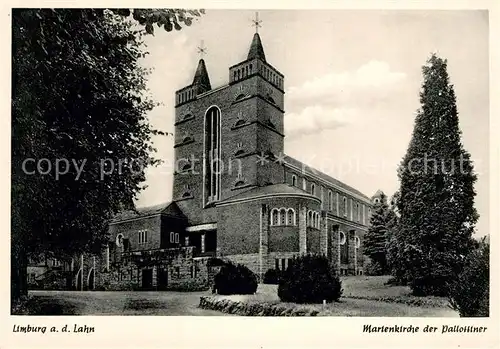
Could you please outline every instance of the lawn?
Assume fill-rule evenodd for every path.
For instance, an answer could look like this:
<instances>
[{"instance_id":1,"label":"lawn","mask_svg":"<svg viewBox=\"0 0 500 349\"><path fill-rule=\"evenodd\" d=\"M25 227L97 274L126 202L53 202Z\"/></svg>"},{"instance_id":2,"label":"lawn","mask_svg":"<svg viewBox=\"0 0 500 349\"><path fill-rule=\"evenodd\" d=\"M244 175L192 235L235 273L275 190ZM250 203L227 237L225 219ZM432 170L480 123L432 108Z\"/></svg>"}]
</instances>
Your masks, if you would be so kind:
<instances>
[{"instance_id":1,"label":"lawn","mask_svg":"<svg viewBox=\"0 0 500 349\"><path fill-rule=\"evenodd\" d=\"M311 309L317 310L321 316L385 316L396 317L400 316L419 317L457 317L458 313L448 307L446 298L437 297L418 297L412 296L408 287L400 286L389 286L384 284L389 277L377 277L358 276L342 278L343 295L339 302L330 303L326 305L299 305L291 303L282 303L279 299L276 285L260 284L255 295L244 295L216 296L238 302L278 304L283 307Z\"/></svg>"}]
</instances>

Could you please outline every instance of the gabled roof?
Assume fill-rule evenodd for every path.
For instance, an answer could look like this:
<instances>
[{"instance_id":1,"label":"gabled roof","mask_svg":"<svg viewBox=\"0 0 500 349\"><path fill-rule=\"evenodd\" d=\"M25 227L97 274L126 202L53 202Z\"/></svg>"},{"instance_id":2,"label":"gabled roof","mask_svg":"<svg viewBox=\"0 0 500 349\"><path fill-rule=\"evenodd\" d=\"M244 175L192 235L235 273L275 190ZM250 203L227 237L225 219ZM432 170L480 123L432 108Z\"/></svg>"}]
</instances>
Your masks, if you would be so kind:
<instances>
[{"instance_id":1,"label":"gabled roof","mask_svg":"<svg viewBox=\"0 0 500 349\"><path fill-rule=\"evenodd\" d=\"M117 214L111 219L111 223L115 223L132 219L149 216L155 215L159 215L173 217L181 219L187 219L186 217L175 202L167 202L161 204L150 206L137 208L136 211L131 210L123 211Z\"/></svg>"},{"instance_id":2,"label":"gabled roof","mask_svg":"<svg viewBox=\"0 0 500 349\"><path fill-rule=\"evenodd\" d=\"M266 60L264 51L262 43L260 37L258 33L255 33L250 47L247 59L249 60L252 59L259 58L265 62Z\"/></svg>"},{"instance_id":3,"label":"gabled roof","mask_svg":"<svg viewBox=\"0 0 500 349\"><path fill-rule=\"evenodd\" d=\"M350 186L322 172L305 164L298 160L287 155L285 155L285 163L286 163L304 170L306 174L311 174L318 177L323 180L333 185L341 188L347 191L362 197L367 200L370 200L370 198L364 194Z\"/></svg>"},{"instance_id":4,"label":"gabled roof","mask_svg":"<svg viewBox=\"0 0 500 349\"><path fill-rule=\"evenodd\" d=\"M282 196L291 195L298 195L315 199L318 200L320 199L314 196L307 192L299 188L290 185L286 183L281 183L277 184L273 184L265 186L256 187L221 201L216 204L218 205L230 202L250 199L260 197L282 195Z\"/></svg>"}]
</instances>

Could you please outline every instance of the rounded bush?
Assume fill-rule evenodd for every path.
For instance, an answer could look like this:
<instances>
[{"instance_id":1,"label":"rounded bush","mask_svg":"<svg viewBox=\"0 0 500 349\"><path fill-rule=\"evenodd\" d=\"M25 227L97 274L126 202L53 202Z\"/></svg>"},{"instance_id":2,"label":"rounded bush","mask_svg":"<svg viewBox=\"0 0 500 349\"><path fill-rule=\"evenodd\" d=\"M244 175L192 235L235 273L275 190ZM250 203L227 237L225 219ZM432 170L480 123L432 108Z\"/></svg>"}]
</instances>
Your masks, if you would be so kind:
<instances>
[{"instance_id":1,"label":"rounded bush","mask_svg":"<svg viewBox=\"0 0 500 349\"><path fill-rule=\"evenodd\" d=\"M264 275L263 279L263 283L266 284L278 284L281 272L279 270L273 269L268 269Z\"/></svg>"},{"instance_id":2,"label":"rounded bush","mask_svg":"<svg viewBox=\"0 0 500 349\"><path fill-rule=\"evenodd\" d=\"M214 288L217 293L222 295L241 294L253 294L256 292L258 284L256 275L249 269L245 266L240 264L236 265L229 263L225 263L222 267L214 279Z\"/></svg>"},{"instance_id":3,"label":"rounded bush","mask_svg":"<svg viewBox=\"0 0 500 349\"><path fill-rule=\"evenodd\" d=\"M341 282L334 268L329 262L327 258L322 256L306 255L290 261L288 268L283 272L279 280L278 287L278 295L281 300L285 302L304 303L322 303L325 299L327 302L338 301L342 293Z\"/></svg>"}]
</instances>

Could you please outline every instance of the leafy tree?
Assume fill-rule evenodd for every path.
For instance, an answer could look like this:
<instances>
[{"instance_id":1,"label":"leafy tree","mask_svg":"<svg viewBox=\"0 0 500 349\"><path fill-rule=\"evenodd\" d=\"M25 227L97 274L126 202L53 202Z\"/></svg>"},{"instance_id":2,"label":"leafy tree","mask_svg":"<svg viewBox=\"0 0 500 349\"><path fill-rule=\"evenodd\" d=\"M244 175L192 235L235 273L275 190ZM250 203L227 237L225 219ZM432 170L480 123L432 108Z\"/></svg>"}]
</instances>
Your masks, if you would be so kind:
<instances>
[{"instance_id":1,"label":"leafy tree","mask_svg":"<svg viewBox=\"0 0 500 349\"><path fill-rule=\"evenodd\" d=\"M183 10L118 10L89 9L81 10L59 9L14 9L12 15L12 170L11 209L12 230L11 297L13 303L26 293L26 269L29 258L48 251L59 256L69 256L79 252L97 249L107 238L107 222L111 215L124 208L132 208L134 199L143 186L145 166L157 164L150 136L161 133L151 128L145 115L155 106L146 91L146 80L148 72L139 65L139 60L146 55L143 42L144 29L136 30L133 21L125 17L131 15L151 33L150 23L180 29L180 21L188 26L197 12L192 14ZM55 175L56 160L64 174Z\"/></svg>"},{"instance_id":2,"label":"leafy tree","mask_svg":"<svg viewBox=\"0 0 500 349\"><path fill-rule=\"evenodd\" d=\"M469 154L462 145L454 88L449 82L446 60L439 58L434 53L423 67L423 83L420 95L421 107L418 111L410 144L399 170L400 188L400 196L397 203L400 216L397 235L398 244L397 263L403 279L408 281L415 295L445 295L449 285L462 270L465 258L472 248L473 244L471 238L478 216L473 204L475 195L474 184L476 180Z\"/></svg>"},{"instance_id":3,"label":"leafy tree","mask_svg":"<svg viewBox=\"0 0 500 349\"><path fill-rule=\"evenodd\" d=\"M388 225L394 222L390 221L395 219L390 212L386 196L383 192L380 197L380 200L374 207L373 213L370 220L370 226L364 238L364 244L363 253L371 259L371 266L368 268L372 274L382 275L388 273L387 260L387 245L390 233Z\"/></svg>"}]
</instances>

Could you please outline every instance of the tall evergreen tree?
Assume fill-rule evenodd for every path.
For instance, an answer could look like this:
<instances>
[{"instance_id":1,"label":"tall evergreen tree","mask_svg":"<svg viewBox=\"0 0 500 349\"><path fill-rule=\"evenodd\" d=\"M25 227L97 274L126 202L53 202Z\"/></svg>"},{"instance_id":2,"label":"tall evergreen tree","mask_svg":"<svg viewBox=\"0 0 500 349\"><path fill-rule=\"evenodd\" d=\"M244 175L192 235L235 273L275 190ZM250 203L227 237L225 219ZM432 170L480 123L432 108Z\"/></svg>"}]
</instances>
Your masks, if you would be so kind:
<instances>
[{"instance_id":1,"label":"tall evergreen tree","mask_svg":"<svg viewBox=\"0 0 500 349\"><path fill-rule=\"evenodd\" d=\"M418 111L410 144L399 169L400 186L400 196L397 203L400 219L397 235L398 243L398 263L400 276L408 282L414 294L423 295L427 294L445 295L449 285L461 271L466 256L472 248L472 236L478 216L474 206L474 184L476 179L469 153L465 151L461 139L455 93L447 72L447 61L433 54L423 67L423 82L420 94L421 107Z\"/></svg>"},{"instance_id":2,"label":"tall evergreen tree","mask_svg":"<svg viewBox=\"0 0 500 349\"><path fill-rule=\"evenodd\" d=\"M386 255L387 249L387 243L389 236L388 224L393 217L388 213L390 212L386 196L383 192L380 197L380 201L374 206L374 210L370 220L370 226L368 231L364 238L364 244L363 253L371 259L370 274L382 275L388 272Z\"/></svg>"}]
</instances>

